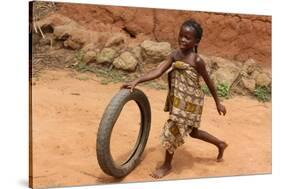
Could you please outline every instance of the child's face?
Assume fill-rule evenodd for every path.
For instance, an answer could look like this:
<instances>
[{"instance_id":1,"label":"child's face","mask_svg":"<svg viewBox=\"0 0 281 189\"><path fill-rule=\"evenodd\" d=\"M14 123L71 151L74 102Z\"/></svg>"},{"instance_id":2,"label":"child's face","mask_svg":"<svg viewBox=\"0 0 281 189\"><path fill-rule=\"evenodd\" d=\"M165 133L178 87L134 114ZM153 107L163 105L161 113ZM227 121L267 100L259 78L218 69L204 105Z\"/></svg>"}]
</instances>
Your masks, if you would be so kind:
<instances>
[{"instance_id":1,"label":"child's face","mask_svg":"<svg viewBox=\"0 0 281 189\"><path fill-rule=\"evenodd\" d=\"M178 44L179 42L179 48L182 50L186 50L193 49L196 44L197 44L197 40L195 34L195 32L194 28L193 28L189 26L185 26L181 27L181 29L179 33Z\"/></svg>"}]
</instances>

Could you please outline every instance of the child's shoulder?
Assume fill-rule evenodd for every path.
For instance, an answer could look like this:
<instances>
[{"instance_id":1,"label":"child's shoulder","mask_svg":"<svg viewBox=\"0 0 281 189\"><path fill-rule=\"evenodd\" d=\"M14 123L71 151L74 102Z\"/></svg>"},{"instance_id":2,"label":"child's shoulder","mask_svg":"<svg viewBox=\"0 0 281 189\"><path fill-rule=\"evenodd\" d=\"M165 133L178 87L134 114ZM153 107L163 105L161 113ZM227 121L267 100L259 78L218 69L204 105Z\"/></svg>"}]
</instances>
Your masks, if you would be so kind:
<instances>
[{"instance_id":1,"label":"child's shoulder","mask_svg":"<svg viewBox=\"0 0 281 189\"><path fill-rule=\"evenodd\" d=\"M198 69L205 69L206 65L202 57L199 56L201 55L196 54L194 58L194 60L195 64Z\"/></svg>"},{"instance_id":2,"label":"child's shoulder","mask_svg":"<svg viewBox=\"0 0 281 189\"><path fill-rule=\"evenodd\" d=\"M199 55L196 53L195 52L194 59L196 63L200 63L205 64L203 58Z\"/></svg>"}]
</instances>

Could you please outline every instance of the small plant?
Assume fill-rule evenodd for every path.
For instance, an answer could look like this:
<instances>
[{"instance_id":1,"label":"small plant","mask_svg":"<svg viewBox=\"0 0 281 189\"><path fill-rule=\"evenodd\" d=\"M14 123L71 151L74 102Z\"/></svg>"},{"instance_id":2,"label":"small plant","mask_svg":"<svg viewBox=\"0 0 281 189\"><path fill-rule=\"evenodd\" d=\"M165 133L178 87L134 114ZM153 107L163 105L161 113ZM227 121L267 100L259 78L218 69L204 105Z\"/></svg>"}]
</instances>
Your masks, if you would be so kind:
<instances>
[{"instance_id":1,"label":"small plant","mask_svg":"<svg viewBox=\"0 0 281 189\"><path fill-rule=\"evenodd\" d=\"M219 97L223 97L228 98L230 86L226 83L218 83L216 87L217 93Z\"/></svg>"},{"instance_id":2,"label":"small plant","mask_svg":"<svg viewBox=\"0 0 281 189\"><path fill-rule=\"evenodd\" d=\"M82 51L80 50L78 51L76 51L75 55L76 61L77 59L78 64L83 64L84 62L84 55Z\"/></svg>"},{"instance_id":3,"label":"small plant","mask_svg":"<svg viewBox=\"0 0 281 189\"><path fill-rule=\"evenodd\" d=\"M88 67L84 59L84 55L83 51L80 50L76 52L75 57L76 61L77 61L75 65L74 64L74 68L78 71L83 72L88 71L89 68Z\"/></svg>"},{"instance_id":4,"label":"small plant","mask_svg":"<svg viewBox=\"0 0 281 189\"><path fill-rule=\"evenodd\" d=\"M110 82L110 80L108 79L102 79L100 82L100 84L105 85L109 84Z\"/></svg>"},{"instance_id":5,"label":"small plant","mask_svg":"<svg viewBox=\"0 0 281 189\"><path fill-rule=\"evenodd\" d=\"M126 81L129 76L125 76L127 75L123 72L119 70L105 68L103 67L92 67L87 70L93 73L98 77L102 78L101 83L101 84L105 85L111 83L123 82Z\"/></svg>"},{"instance_id":6,"label":"small plant","mask_svg":"<svg viewBox=\"0 0 281 189\"><path fill-rule=\"evenodd\" d=\"M229 98L229 85L226 83L218 83L216 86L216 91L218 96L220 97ZM211 96L211 92L209 90L208 86L205 84L201 86L201 88L204 94L208 95L206 96Z\"/></svg>"},{"instance_id":7,"label":"small plant","mask_svg":"<svg viewBox=\"0 0 281 189\"><path fill-rule=\"evenodd\" d=\"M270 87L262 86L256 86L256 89L254 91L254 95L259 101L266 102L271 100L271 89Z\"/></svg>"},{"instance_id":8,"label":"small plant","mask_svg":"<svg viewBox=\"0 0 281 189\"><path fill-rule=\"evenodd\" d=\"M204 94L208 95L206 96L211 96L211 94L207 85L205 84L201 86L201 88Z\"/></svg>"}]
</instances>

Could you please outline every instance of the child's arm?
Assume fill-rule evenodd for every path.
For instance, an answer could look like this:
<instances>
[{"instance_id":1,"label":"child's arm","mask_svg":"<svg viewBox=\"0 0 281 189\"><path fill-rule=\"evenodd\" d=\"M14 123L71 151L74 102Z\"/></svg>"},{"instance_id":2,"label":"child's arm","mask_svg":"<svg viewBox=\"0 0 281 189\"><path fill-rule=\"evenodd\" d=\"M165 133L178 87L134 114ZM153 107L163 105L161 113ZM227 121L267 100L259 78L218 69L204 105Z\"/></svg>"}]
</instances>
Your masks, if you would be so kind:
<instances>
[{"instance_id":1,"label":"child's arm","mask_svg":"<svg viewBox=\"0 0 281 189\"><path fill-rule=\"evenodd\" d=\"M155 79L161 76L171 65L173 61L173 54L175 53L172 53L172 54L168 56L167 60L166 60L162 63L156 68L133 81L128 83L123 84L121 87L122 88L130 88L131 90L132 91L135 87L137 84L148 81Z\"/></svg>"},{"instance_id":2,"label":"child's arm","mask_svg":"<svg viewBox=\"0 0 281 189\"><path fill-rule=\"evenodd\" d=\"M221 104L216 92L213 81L210 78L207 72L204 60L198 56L197 55L195 62L196 60L196 66L197 70L201 76L202 76L210 91L213 97L216 104L217 109L219 114L223 113L224 116L226 113L226 108Z\"/></svg>"}]
</instances>

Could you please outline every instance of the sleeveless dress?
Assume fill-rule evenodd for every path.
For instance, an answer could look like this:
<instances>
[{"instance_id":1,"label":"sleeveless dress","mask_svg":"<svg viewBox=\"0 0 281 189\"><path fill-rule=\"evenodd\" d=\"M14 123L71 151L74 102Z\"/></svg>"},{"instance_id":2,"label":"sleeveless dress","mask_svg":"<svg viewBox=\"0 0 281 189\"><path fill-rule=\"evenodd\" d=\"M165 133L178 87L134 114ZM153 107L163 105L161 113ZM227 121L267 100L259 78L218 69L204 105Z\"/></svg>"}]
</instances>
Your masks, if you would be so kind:
<instances>
[{"instance_id":1,"label":"sleeveless dress","mask_svg":"<svg viewBox=\"0 0 281 189\"><path fill-rule=\"evenodd\" d=\"M180 61L175 61L167 72L168 72L168 79L169 89L166 101L164 111L169 111L169 118L165 124L162 130L161 135L161 141L162 145L169 153L173 153L176 149L178 147L184 143L184 137L189 135L193 128L199 128L200 124L204 101L204 94L201 88L199 81L200 76L196 69L191 65L187 63Z\"/></svg>"}]
</instances>

